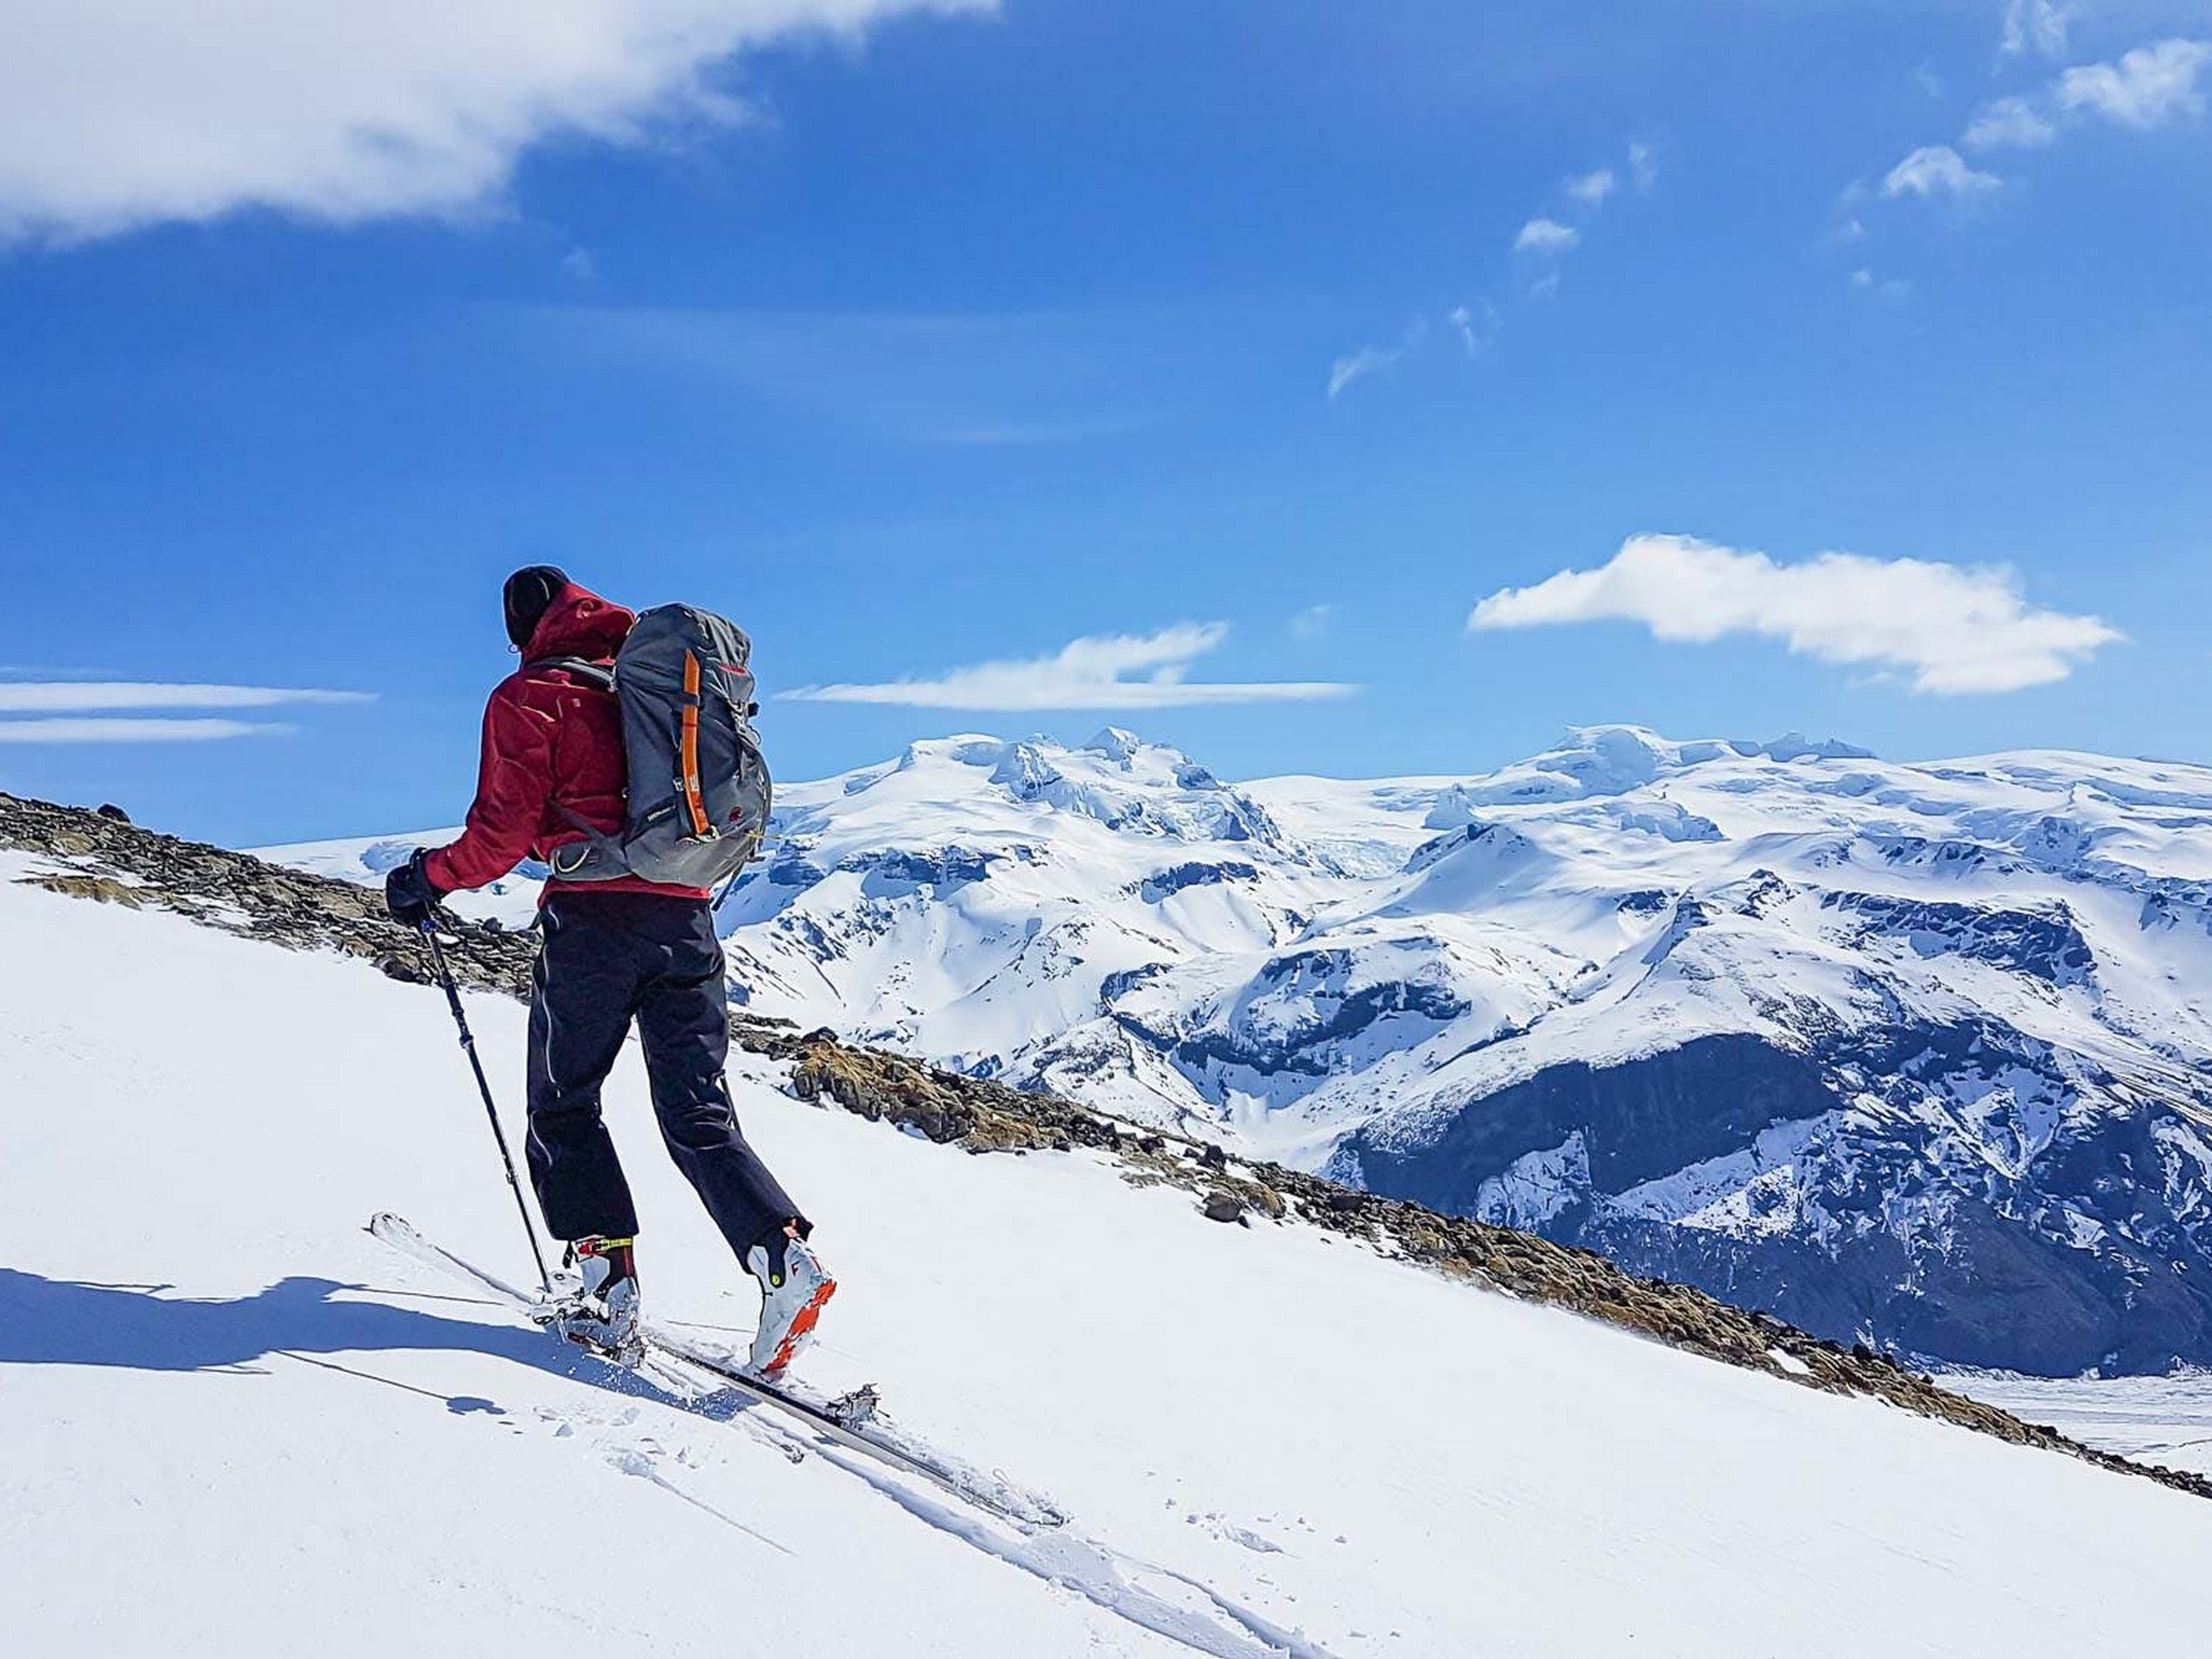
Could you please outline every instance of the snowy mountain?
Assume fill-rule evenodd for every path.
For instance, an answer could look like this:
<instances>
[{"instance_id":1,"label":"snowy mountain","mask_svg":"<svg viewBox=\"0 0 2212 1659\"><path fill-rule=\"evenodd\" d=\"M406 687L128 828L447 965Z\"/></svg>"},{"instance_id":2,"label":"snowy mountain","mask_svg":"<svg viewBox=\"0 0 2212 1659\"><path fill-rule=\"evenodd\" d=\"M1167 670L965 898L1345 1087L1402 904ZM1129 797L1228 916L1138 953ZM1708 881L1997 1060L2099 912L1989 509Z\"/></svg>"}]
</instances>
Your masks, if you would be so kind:
<instances>
[{"instance_id":1,"label":"snowy mountain","mask_svg":"<svg viewBox=\"0 0 2212 1659\"><path fill-rule=\"evenodd\" d=\"M362 1232L371 1211L400 1208L433 1236L517 1277L529 1262L441 996L403 973L408 940L366 901L247 861L2 798L0 890L0 1081L12 1111L0 1176L0 1595L11 1656L572 1653L1294 1656L1920 1652L2002 1659L2038 1651L2193 1651L2212 1516L2203 1498L1803 1382L1833 1358L1774 1326L1771 1370L1732 1366L1388 1256L1380 1243L1289 1217L1243 1227L1208 1220L1187 1190L1096 1147L988 1158L798 1100L797 1063L741 1052L732 1083L750 1135L806 1201L845 1285L806 1373L825 1389L874 1380L901 1427L1047 1494L1073 1518L1059 1529L1014 1526L894 1479L748 1411L569 1356L490 1302ZM646 1222L640 1265L654 1314L708 1340L742 1343L753 1310L717 1236L658 1148L635 1058L617 1068L608 1106ZM524 1011L510 995L471 991L468 1013L515 1139ZM1614 1275L1613 1297L1681 1304ZM457 962L505 963L465 940Z\"/></svg>"},{"instance_id":2,"label":"snowy mountain","mask_svg":"<svg viewBox=\"0 0 2212 1659\"><path fill-rule=\"evenodd\" d=\"M1840 743L1673 742L1637 728L1602 727L1494 775L1357 783L1294 777L1230 785L1182 753L1110 728L1081 748L969 735L912 746L898 761L782 791L773 845L725 909L735 982L750 1007L1169 1126L1437 1208L1540 1230L1827 1335L1961 1363L2061 1373L2212 1359L2212 769L2050 753L1892 766ZM361 868L358 843L284 854L325 872Z\"/></svg>"}]
</instances>

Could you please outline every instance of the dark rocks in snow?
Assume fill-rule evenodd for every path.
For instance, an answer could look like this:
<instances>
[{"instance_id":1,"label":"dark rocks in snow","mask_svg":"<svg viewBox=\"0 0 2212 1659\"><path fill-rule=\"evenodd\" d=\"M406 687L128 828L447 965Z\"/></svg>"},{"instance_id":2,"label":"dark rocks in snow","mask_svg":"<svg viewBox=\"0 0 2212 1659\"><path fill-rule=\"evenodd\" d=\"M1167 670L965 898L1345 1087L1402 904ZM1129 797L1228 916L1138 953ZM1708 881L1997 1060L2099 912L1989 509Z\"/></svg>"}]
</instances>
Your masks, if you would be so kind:
<instances>
[{"instance_id":1,"label":"dark rocks in snow","mask_svg":"<svg viewBox=\"0 0 2212 1659\"><path fill-rule=\"evenodd\" d=\"M1987 963L2062 988L2088 983L2094 968L2094 956L2069 910L2063 904L2044 913L1859 893L1831 892L1822 896L1822 906L1859 924L1859 938L1878 934L1898 939L1923 958L1947 955Z\"/></svg>"},{"instance_id":2,"label":"dark rocks in snow","mask_svg":"<svg viewBox=\"0 0 2212 1659\"><path fill-rule=\"evenodd\" d=\"M1243 1200L1233 1193L1217 1189L1207 1194L1202 1205L1202 1211L1207 1218L1218 1223L1246 1224L1247 1207Z\"/></svg>"},{"instance_id":3,"label":"dark rocks in snow","mask_svg":"<svg viewBox=\"0 0 2212 1659\"><path fill-rule=\"evenodd\" d=\"M1591 1184L1599 1192L1617 1192L1703 1160L1734 1153L1771 1124L1818 1116L1835 1104L1816 1065L1749 1036L1718 1036L1696 1040L1637 1062L1605 1068L1575 1061L1548 1068L1534 1077L1471 1103L1438 1137L1412 1147L1390 1147L1363 1130L1346 1141L1345 1157L1363 1173L1365 1185L1446 1211L1472 1212L1486 1182L1528 1154L1557 1147L1578 1130L1583 1135Z\"/></svg>"},{"instance_id":4,"label":"dark rocks in snow","mask_svg":"<svg viewBox=\"0 0 2212 1659\"><path fill-rule=\"evenodd\" d=\"M1406 1018L1441 1027L1469 1012L1466 1002L1446 985L1426 978L1382 981L1347 993L1341 989L1356 966L1350 950L1326 947L1269 959L1255 976L1255 982L1309 1001L1314 1012L1281 1032L1262 1038L1238 1025L1173 1036L1148 1030L1126 1019L1147 1040L1171 1047L1175 1060L1195 1071L1214 1067L1249 1070L1264 1075L1288 1073L1325 1077L1333 1068L1333 1048L1387 1019Z\"/></svg>"},{"instance_id":5,"label":"dark rocks in snow","mask_svg":"<svg viewBox=\"0 0 2212 1659\"><path fill-rule=\"evenodd\" d=\"M1141 893L1147 903L1158 903L1173 894L1196 887L1237 882L1256 882L1260 872L1250 863L1234 861L1187 861L1146 877L1141 887Z\"/></svg>"},{"instance_id":6,"label":"dark rocks in snow","mask_svg":"<svg viewBox=\"0 0 2212 1659\"><path fill-rule=\"evenodd\" d=\"M986 879L994 859L990 855L967 849L950 846L924 853L897 851L849 857L839 863L838 869L863 873L863 892L875 896L881 891L895 886L927 887L943 889Z\"/></svg>"},{"instance_id":7,"label":"dark rocks in snow","mask_svg":"<svg viewBox=\"0 0 2212 1659\"><path fill-rule=\"evenodd\" d=\"M1788 1051L1753 1036L1710 1037L1608 1067L1567 1062L1466 1103L1433 1132L1408 1141L1372 1128L1352 1136L1331 1167L1435 1209L1525 1223L1559 1242L1599 1251L1631 1271L1696 1284L1726 1300L1770 1308L1802 1329L1843 1341L1873 1333L1893 1352L2049 1375L2156 1371L2212 1356L2212 1194L2186 1128L2150 1091L2039 1128L2029 1122L2076 1084L2046 1072L2048 1052L1997 1022L1902 1026ZM1746 1168L1711 1185L1738 1195L1739 1211L1684 1225L1702 1165L1735 1158ZM1789 1143L1760 1153L1761 1134L1779 1127Z\"/></svg>"}]
</instances>

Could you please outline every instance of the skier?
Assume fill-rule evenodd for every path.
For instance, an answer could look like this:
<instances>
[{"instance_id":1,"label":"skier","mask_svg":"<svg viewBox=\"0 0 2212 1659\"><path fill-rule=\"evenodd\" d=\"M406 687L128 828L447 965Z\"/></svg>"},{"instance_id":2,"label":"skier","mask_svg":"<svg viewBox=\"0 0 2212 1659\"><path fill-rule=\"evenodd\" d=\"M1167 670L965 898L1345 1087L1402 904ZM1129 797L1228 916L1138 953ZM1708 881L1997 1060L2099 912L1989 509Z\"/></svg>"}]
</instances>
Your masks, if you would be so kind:
<instances>
[{"instance_id":1,"label":"skier","mask_svg":"<svg viewBox=\"0 0 2212 1659\"><path fill-rule=\"evenodd\" d=\"M555 1323L565 1333L619 1355L636 1350L642 1313L632 1247L639 1227L632 1195L601 1116L601 1090L635 1019L664 1142L765 1299L750 1361L760 1374L779 1376L805 1343L836 1286L807 1242L812 1227L742 1136L723 1076L729 1034L724 961L707 890L661 885L626 875L581 883L549 878L541 901L542 945L533 972L529 1034L527 1164L550 1232L569 1243L583 1284ZM419 926L446 893L479 887L592 831L619 834L625 817L625 752L620 713L613 694L560 661L610 664L635 618L548 566L530 566L508 577L503 596L506 631L522 665L493 691L485 714L479 787L461 836L435 851L420 849L387 877L386 903L399 922Z\"/></svg>"}]
</instances>

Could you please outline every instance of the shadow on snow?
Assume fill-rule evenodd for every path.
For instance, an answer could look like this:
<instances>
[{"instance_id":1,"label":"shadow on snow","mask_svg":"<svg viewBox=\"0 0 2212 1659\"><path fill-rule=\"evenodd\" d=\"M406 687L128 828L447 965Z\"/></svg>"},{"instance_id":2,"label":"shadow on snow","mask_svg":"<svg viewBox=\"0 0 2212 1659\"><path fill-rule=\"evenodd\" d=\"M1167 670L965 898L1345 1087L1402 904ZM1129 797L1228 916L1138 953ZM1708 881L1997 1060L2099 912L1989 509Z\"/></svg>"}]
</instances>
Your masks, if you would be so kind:
<instances>
[{"instance_id":1,"label":"shadow on snow","mask_svg":"<svg viewBox=\"0 0 2212 1659\"><path fill-rule=\"evenodd\" d=\"M507 1360L615 1392L647 1397L696 1410L699 1403L585 1354L567 1352L541 1332L369 1300L339 1300L340 1294L367 1289L321 1278L289 1277L246 1298L200 1300L161 1294L172 1287L101 1284L52 1279L16 1269L0 1268L0 1365L67 1364L175 1372L260 1371L259 1360L277 1356L321 1364L308 1357L403 1351L473 1352ZM492 1402L474 1396L439 1397L455 1412L497 1410Z\"/></svg>"}]
</instances>

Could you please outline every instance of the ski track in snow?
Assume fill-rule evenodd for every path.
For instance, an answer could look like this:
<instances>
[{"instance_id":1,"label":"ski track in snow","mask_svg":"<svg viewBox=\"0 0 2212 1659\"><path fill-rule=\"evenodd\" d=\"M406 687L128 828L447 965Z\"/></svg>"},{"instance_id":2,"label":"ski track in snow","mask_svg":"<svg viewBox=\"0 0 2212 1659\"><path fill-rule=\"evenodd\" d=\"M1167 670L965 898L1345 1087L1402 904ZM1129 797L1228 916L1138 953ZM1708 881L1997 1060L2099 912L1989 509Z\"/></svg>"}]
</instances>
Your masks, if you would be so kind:
<instances>
[{"instance_id":1,"label":"ski track in snow","mask_svg":"<svg viewBox=\"0 0 2212 1659\"><path fill-rule=\"evenodd\" d=\"M1126 1620L1217 1659L1262 1659L1287 1654L1292 1659L1333 1659L1333 1656L1295 1633L1284 1631L1193 1577L1122 1555L1108 1546L1063 1529L1008 1537L982 1519L910 1489L863 1459L833 1446L823 1446L819 1455L870 1484L917 1518L1001 1561L1083 1597ZM1129 1583L1123 1570L1133 1568L1163 1576L1197 1592L1243 1629L1255 1643Z\"/></svg>"},{"instance_id":2,"label":"ski track in snow","mask_svg":"<svg viewBox=\"0 0 2212 1659\"><path fill-rule=\"evenodd\" d=\"M684 1410L748 1431L798 1464L810 1453L855 1478L912 1516L994 1559L1076 1594L1136 1626L1218 1659L1336 1659L1298 1632L1286 1631L1201 1580L1174 1569L1125 1557L1109 1545L1065 1526L1046 1529L1000 1522L916 1490L901 1473L778 1414L774 1408L731 1390L690 1389L682 1359L649 1350L644 1367L628 1371L587 1355L569 1357L571 1371L620 1390L637 1386ZM651 1440L610 1444L607 1460L623 1473L642 1478L766 1546L789 1555L790 1548L678 1486L662 1471L663 1448ZM467 1262L448 1255L403 1223L394 1234L380 1217L372 1231L418 1265L474 1281L494 1283ZM1224 1627L1193 1609L1179 1607L1129 1581L1131 1568L1168 1580L1199 1595L1238 1628ZM1214 1535L1256 1550L1281 1553L1276 1547L1214 1515L1202 1517ZM497 1285L493 1299L480 1304L512 1315L518 1292ZM934 1448L924 1448L925 1456L956 1465Z\"/></svg>"}]
</instances>

